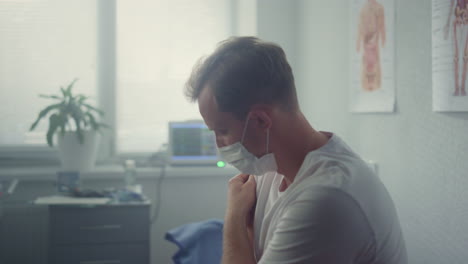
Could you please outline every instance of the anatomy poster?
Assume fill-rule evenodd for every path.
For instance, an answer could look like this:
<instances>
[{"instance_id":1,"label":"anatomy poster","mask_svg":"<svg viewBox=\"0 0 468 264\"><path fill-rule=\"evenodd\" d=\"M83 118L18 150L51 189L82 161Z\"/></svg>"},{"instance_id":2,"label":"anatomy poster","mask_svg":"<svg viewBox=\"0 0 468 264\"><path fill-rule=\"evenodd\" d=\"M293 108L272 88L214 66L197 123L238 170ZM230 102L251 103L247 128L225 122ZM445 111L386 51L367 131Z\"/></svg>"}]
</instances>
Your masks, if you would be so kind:
<instances>
[{"instance_id":1,"label":"anatomy poster","mask_svg":"<svg viewBox=\"0 0 468 264\"><path fill-rule=\"evenodd\" d=\"M349 100L351 112L393 112L395 104L395 71L394 67L395 55L394 31L395 15L395 0L351 0L350 5L350 32L351 36L350 51L350 77Z\"/></svg>"},{"instance_id":2,"label":"anatomy poster","mask_svg":"<svg viewBox=\"0 0 468 264\"><path fill-rule=\"evenodd\" d=\"M433 111L468 111L467 81L468 63L468 0L432 0L432 71Z\"/></svg>"}]
</instances>

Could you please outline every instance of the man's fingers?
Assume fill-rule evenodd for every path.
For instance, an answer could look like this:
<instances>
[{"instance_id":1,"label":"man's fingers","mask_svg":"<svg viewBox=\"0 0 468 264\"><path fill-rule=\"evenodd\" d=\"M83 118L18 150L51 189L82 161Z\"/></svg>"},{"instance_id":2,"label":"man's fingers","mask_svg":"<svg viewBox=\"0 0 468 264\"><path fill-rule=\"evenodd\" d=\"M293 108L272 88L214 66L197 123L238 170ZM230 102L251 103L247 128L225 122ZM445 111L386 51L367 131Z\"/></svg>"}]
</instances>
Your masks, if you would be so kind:
<instances>
[{"instance_id":1,"label":"man's fingers","mask_svg":"<svg viewBox=\"0 0 468 264\"><path fill-rule=\"evenodd\" d=\"M256 184L255 178L254 175L250 175L247 182L254 184Z\"/></svg>"},{"instance_id":2,"label":"man's fingers","mask_svg":"<svg viewBox=\"0 0 468 264\"><path fill-rule=\"evenodd\" d=\"M249 174L241 174L238 176L244 183L249 180L250 176Z\"/></svg>"},{"instance_id":3,"label":"man's fingers","mask_svg":"<svg viewBox=\"0 0 468 264\"><path fill-rule=\"evenodd\" d=\"M237 175L230 179L230 181L238 180L244 183L249 179L249 174L241 174Z\"/></svg>"}]
</instances>

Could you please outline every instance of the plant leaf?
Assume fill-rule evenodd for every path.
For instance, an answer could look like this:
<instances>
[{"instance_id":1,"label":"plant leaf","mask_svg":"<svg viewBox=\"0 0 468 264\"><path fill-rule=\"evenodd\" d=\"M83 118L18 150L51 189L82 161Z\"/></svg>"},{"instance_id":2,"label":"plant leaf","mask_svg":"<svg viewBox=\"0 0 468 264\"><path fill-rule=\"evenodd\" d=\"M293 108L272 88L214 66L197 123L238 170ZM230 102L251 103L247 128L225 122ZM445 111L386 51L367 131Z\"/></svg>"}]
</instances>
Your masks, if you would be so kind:
<instances>
[{"instance_id":1,"label":"plant leaf","mask_svg":"<svg viewBox=\"0 0 468 264\"><path fill-rule=\"evenodd\" d=\"M60 111L59 114L60 119L60 123L61 133L64 134L65 132L65 127L68 121L67 115L63 112L65 111Z\"/></svg>"},{"instance_id":2,"label":"plant leaf","mask_svg":"<svg viewBox=\"0 0 468 264\"><path fill-rule=\"evenodd\" d=\"M64 98L67 96L66 90L62 87L64 86L61 86L60 89Z\"/></svg>"},{"instance_id":3,"label":"plant leaf","mask_svg":"<svg viewBox=\"0 0 468 264\"><path fill-rule=\"evenodd\" d=\"M66 91L67 95L70 97L72 97L71 91L74 85L78 80L76 77L67 87L65 91Z\"/></svg>"},{"instance_id":4,"label":"plant leaf","mask_svg":"<svg viewBox=\"0 0 468 264\"><path fill-rule=\"evenodd\" d=\"M99 124L97 123L95 118L92 113L88 112L87 112L84 114L88 117L89 121L89 122L91 126L94 130L99 130Z\"/></svg>"},{"instance_id":5,"label":"plant leaf","mask_svg":"<svg viewBox=\"0 0 468 264\"><path fill-rule=\"evenodd\" d=\"M84 103L83 102L83 106L87 108L89 109L87 110L92 110L100 114L101 116L104 115L104 111L101 110L88 104Z\"/></svg>"},{"instance_id":6,"label":"plant leaf","mask_svg":"<svg viewBox=\"0 0 468 264\"><path fill-rule=\"evenodd\" d=\"M66 90L71 90L76 81L78 81L78 78L75 78L68 86Z\"/></svg>"},{"instance_id":7,"label":"plant leaf","mask_svg":"<svg viewBox=\"0 0 468 264\"><path fill-rule=\"evenodd\" d=\"M70 113L74 119L77 119L83 122L85 127L89 126L88 125L87 121L85 117L85 115L81 109L76 103L73 99L70 103Z\"/></svg>"},{"instance_id":8,"label":"plant leaf","mask_svg":"<svg viewBox=\"0 0 468 264\"><path fill-rule=\"evenodd\" d=\"M49 126L46 137L47 138L47 142L50 147L53 147L53 136L56 130L60 125L61 121L59 115L55 113L49 117Z\"/></svg>"},{"instance_id":9,"label":"plant leaf","mask_svg":"<svg viewBox=\"0 0 468 264\"><path fill-rule=\"evenodd\" d=\"M57 103L59 104L54 104L47 107L41 111L40 112L35 122L31 125L30 130L31 131L35 129L41 119L47 115L51 110L59 108L62 104L63 103Z\"/></svg>"},{"instance_id":10,"label":"plant leaf","mask_svg":"<svg viewBox=\"0 0 468 264\"><path fill-rule=\"evenodd\" d=\"M78 140L80 144L83 144L84 140L83 132L82 131L80 121L82 121L85 119L76 113L78 112L72 112L71 115L75 122L76 126L76 133Z\"/></svg>"},{"instance_id":11,"label":"plant leaf","mask_svg":"<svg viewBox=\"0 0 468 264\"><path fill-rule=\"evenodd\" d=\"M77 101L79 105L84 104L82 103L90 97L88 97L83 95L79 95L75 97L78 99Z\"/></svg>"},{"instance_id":12,"label":"plant leaf","mask_svg":"<svg viewBox=\"0 0 468 264\"><path fill-rule=\"evenodd\" d=\"M111 128L108 124L104 123L99 123L97 124L101 127L107 128Z\"/></svg>"},{"instance_id":13,"label":"plant leaf","mask_svg":"<svg viewBox=\"0 0 468 264\"><path fill-rule=\"evenodd\" d=\"M60 99L58 100L64 99L60 97L55 95L47 95L41 94L38 96L42 98L53 99Z\"/></svg>"}]
</instances>

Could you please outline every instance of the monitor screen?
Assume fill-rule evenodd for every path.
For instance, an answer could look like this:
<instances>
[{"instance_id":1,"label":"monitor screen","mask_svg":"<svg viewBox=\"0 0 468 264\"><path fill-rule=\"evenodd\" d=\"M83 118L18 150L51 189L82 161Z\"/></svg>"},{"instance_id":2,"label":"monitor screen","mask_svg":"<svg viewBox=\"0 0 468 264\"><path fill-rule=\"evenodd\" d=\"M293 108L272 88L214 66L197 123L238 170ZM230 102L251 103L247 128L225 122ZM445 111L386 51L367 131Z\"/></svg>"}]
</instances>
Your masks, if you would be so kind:
<instances>
[{"instance_id":1,"label":"monitor screen","mask_svg":"<svg viewBox=\"0 0 468 264\"><path fill-rule=\"evenodd\" d=\"M169 122L169 133L170 143L169 141L170 159L172 164L215 164L219 159L215 140L214 133L207 128L203 121L188 121L184 122Z\"/></svg>"}]
</instances>

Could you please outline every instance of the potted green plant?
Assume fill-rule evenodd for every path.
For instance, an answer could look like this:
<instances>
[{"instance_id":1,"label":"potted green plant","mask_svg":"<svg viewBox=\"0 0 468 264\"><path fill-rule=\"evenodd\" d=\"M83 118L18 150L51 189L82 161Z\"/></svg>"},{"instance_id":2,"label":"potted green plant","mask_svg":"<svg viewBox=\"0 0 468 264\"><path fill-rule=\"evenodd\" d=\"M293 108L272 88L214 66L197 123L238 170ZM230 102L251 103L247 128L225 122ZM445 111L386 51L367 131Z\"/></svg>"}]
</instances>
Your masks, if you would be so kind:
<instances>
[{"instance_id":1,"label":"potted green plant","mask_svg":"<svg viewBox=\"0 0 468 264\"><path fill-rule=\"evenodd\" d=\"M50 147L54 147L54 135L57 135L58 150L63 170L86 171L93 168L96 160L97 148L99 144L99 131L108 125L100 122L98 117L105 115L103 111L88 103L89 97L82 94L73 94L72 88L78 79L74 79L66 88L60 87L61 94L57 95L40 95L40 97L56 101L42 110L35 121L31 126L30 130L35 129L40 120L48 116L49 122L48 130L46 135L47 143Z\"/></svg>"}]
</instances>

